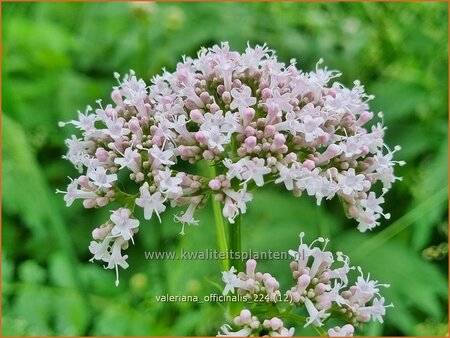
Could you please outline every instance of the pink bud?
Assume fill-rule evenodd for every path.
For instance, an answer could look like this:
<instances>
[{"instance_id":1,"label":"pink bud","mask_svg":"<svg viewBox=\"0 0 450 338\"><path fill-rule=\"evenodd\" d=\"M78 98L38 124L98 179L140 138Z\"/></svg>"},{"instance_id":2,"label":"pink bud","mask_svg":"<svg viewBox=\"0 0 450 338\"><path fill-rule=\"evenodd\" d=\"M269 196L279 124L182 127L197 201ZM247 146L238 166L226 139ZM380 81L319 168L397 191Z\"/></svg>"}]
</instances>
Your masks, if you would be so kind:
<instances>
[{"instance_id":1,"label":"pink bud","mask_svg":"<svg viewBox=\"0 0 450 338\"><path fill-rule=\"evenodd\" d=\"M200 131L195 133L195 138L198 142L202 144L207 145L208 143L207 137L205 136L203 132Z\"/></svg>"},{"instance_id":2,"label":"pink bud","mask_svg":"<svg viewBox=\"0 0 450 338\"><path fill-rule=\"evenodd\" d=\"M210 97L209 93L205 91L206 92L202 92L200 95L200 99L205 103L208 103L210 99Z\"/></svg>"},{"instance_id":3,"label":"pink bud","mask_svg":"<svg viewBox=\"0 0 450 338\"><path fill-rule=\"evenodd\" d=\"M247 309L243 309L240 313L240 317L241 319L244 323L248 323L251 319L251 312Z\"/></svg>"},{"instance_id":4,"label":"pink bud","mask_svg":"<svg viewBox=\"0 0 450 338\"><path fill-rule=\"evenodd\" d=\"M286 145L282 145L278 150L279 153L284 154L288 151L288 147Z\"/></svg>"},{"instance_id":5,"label":"pink bud","mask_svg":"<svg viewBox=\"0 0 450 338\"><path fill-rule=\"evenodd\" d=\"M190 115L189 115L193 122L198 123L200 123L204 120L202 112L198 109L195 109L190 112Z\"/></svg>"},{"instance_id":6,"label":"pink bud","mask_svg":"<svg viewBox=\"0 0 450 338\"><path fill-rule=\"evenodd\" d=\"M213 160L215 156L213 152L209 150L205 150L202 154L203 157L207 160Z\"/></svg>"},{"instance_id":7,"label":"pink bud","mask_svg":"<svg viewBox=\"0 0 450 338\"><path fill-rule=\"evenodd\" d=\"M275 317L270 320L270 323L273 330L277 330L283 326L283 323L279 318Z\"/></svg>"},{"instance_id":8,"label":"pink bud","mask_svg":"<svg viewBox=\"0 0 450 338\"><path fill-rule=\"evenodd\" d=\"M225 88L224 85L219 85L217 88L217 92L220 96L225 92Z\"/></svg>"},{"instance_id":9,"label":"pink bud","mask_svg":"<svg viewBox=\"0 0 450 338\"><path fill-rule=\"evenodd\" d=\"M84 208L88 209L90 208L94 208L96 206L96 202L95 199L85 199L84 201L83 199L83 204Z\"/></svg>"},{"instance_id":10,"label":"pink bud","mask_svg":"<svg viewBox=\"0 0 450 338\"><path fill-rule=\"evenodd\" d=\"M95 198L97 199L95 200L98 206L101 207L105 206L109 203L109 199L106 197L97 197L99 198Z\"/></svg>"},{"instance_id":11,"label":"pink bud","mask_svg":"<svg viewBox=\"0 0 450 338\"><path fill-rule=\"evenodd\" d=\"M246 136L250 136L255 135L256 131L253 127L249 126L247 126L244 131Z\"/></svg>"},{"instance_id":12,"label":"pink bud","mask_svg":"<svg viewBox=\"0 0 450 338\"><path fill-rule=\"evenodd\" d=\"M270 88L264 88L261 93L261 97L264 99L267 99L271 97L272 96L272 92Z\"/></svg>"},{"instance_id":13,"label":"pink bud","mask_svg":"<svg viewBox=\"0 0 450 338\"><path fill-rule=\"evenodd\" d=\"M114 89L111 94L111 98L117 106L123 106L124 104L123 102L121 93L119 89Z\"/></svg>"},{"instance_id":14,"label":"pink bud","mask_svg":"<svg viewBox=\"0 0 450 338\"><path fill-rule=\"evenodd\" d=\"M254 276L255 271L257 264L256 260L252 259L248 259L246 263L246 274L249 276Z\"/></svg>"},{"instance_id":15,"label":"pink bud","mask_svg":"<svg viewBox=\"0 0 450 338\"><path fill-rule=\"evenodd\" d=\"M239 157L243 157L246 156L247 152L247 149L244 147L240 147L237 149L237 153Z\"/></svg>"},{"instance_id":16,"label":"pink bud","mask_svg":"<svg viewBox=\"0 0 450 338\"><path fill-rule=\"evenodd\" d=\"M103 239L102 236L102 232L100 228L95 228L92 232L92 237L94 240L98 240Z\"/></svg>"},{"instance_id":17,"label":"pink bud","mask_svg":"<svg viewBox=\"0 0 450 338\"><path fill-rule=\"evenodd\" d=\"M251 122L255 115L255 111L254 109L249 107L244 112L244 123L247 124Z\"/></svg>"},{"instance_id":18,"label":"pink bud","mask_svg":"<svg viewBox=\"0 0 450 338\"><path fill-rule=\"evenodd\" d=\"M279 286L279 284L277 280L273 277L272 276L268 278L267 278L264 283L267 288L269 289L273 289Z\"/></svg>"},{"instance_id":19,"label":"pink bud","mask_svg":"<svg viewBox=\"0 0 450 338\"><path fill-rule=\"evenodd\" d=\"M297 161L297 155L293 152L290 153L285 156L285 158L291 162Z\"/></svg>"},{"instance_id":20,"label":"pink bud","mask_svg":"<svg viewBox=\"0 0 450 338\"><path fill-rule=\"evenodd\" d=\"M161 136L154 135L156 136L153 136L151 140L152 144L154 144L158 146L161 146L162 144L162 140Z\"/></svg>"},{"instance_id":21,"label":"pink bud","mask_svg":"<svg viewBox=\"0 0 450 338\"><path fill-rule=\"evenodd\" d=\"M128 122L128 126L131 131L136 134L140 134L142 131L141 127L140 126L139 120L137 118L133 118Z\"/></svg>"},{"instance_id":22,"label":"pink bud","mask_svg":"<svg viewBox=\"0 0 450 338\"><path fill-rule=\"evenodd\" d=\"M257 140L255 136L250 136L245 139L245 144L251 149L252 149L256 146L257 142Z\"/></svg>"},{"instance_id":23,"label":"pink bud","mask_svg":"<svg viewBox=\"0 0 450 338\"><path fill-rule=\"evenodd\" d=\"M309 284L311 280L309 274L304 274L300 276L297 282L298 287L302 288L306 288Z\"/></svg>"},{"instance_id":24,"label":"pink bud","mask_svg":"<svg viewBox=\"0 0 450 338\"><path fill-rule=\"evenodd\" d=\"M317 139L318 142L324 144L322 143L327 143L329 139L329 135L327 134L322 134L324 135L320 135Z\"/></svg>"},{"instance_id":25,"label":"pink bud","mask_svg":"<svg viewBox=\"0 0 450 338\"><path fill-rule=\"evenodd\" d=\"M322 294L325 290L326 292L326 285L323 283L318 283L315 288L314 291L317 294Z\"/></svg>"},{"instance_id":26,"label":"pink bud","mask_svg":"<svg viewBox=\"0 0 450 338\"><path fill-rule=\"evenodd\" d=\"M89 187L89 178L87 176L83 175L82 175L78 178L78 182L82 187L87 188Z\"/></svg>"},{"instance_id":27,"label":"pink bud","mask_svg":"<svg viewBox=\"0 0 450 338\"><path fill-rule=\"evenodd\" d=\"M109 156L109 153L103 148L97 148L95 155L99 161L103 162L107 160Z\"/></svg>"},{"instance_id":28,"label":"pink bud","mask_svg":"<svg viewBox=\"0 0 450 338\"><path fill-rule=\"evenodd\" d=\"M358 209L355 205L353 205L349 207L348 210L349 213L352 218L358 218L360 215L360 213Z\"/></svg>"},{"instance_id":29,"label":"pink bud","mask_svg":"<svg viewBox=\"0 0 450 338\"><path fill-rule=\"evenodd\" d=\"M315 168L315 164L313 160L308 159L306 160L302 163L303 167L307 168L309 170L313 170Z\"/></svg>"},{"instance_id":30,"label":"pink bud","mask_svg":"<svg viewBox=\"0 0 450 338\"><path fill-rule=\"evenodd\" d=\"M276 146L279 147L283 145L284 145L284 144L286 140L283 134L279 133L274 136L274 141L273 141Z\"/></svg>"},{"instance_id":31,"label":"pink bud","mask_svg":"<svg viewBox=\"0 0 450 338\"><path fill-rule=\"evenodd\" d=\"M168 95L164 96L161 100L162 103L165 104L169 104L173 102L173 100L171 96L166 96Z\"/></svg>"},{"instance_id":32,"label":"pink bud","mask_svg":"<svg viewBox=\"0 0 450 338\"><path fill-rule=\"evenodd\" d=\"M214 103L210 105L210 109L211 113L214 113L220 110L220 107L215 103Z\"/></svg>"},{"instance_id":33,"label":"pink bud","mask_svg":"<svg viewBox=\"0 0 450 338\"><path fill-rule=\"evenodd\" d=\"M272 156L268 158L267 159L267 164L268 166L272 166L276 164L277 162L276 158Z\"/></svg>"},{"instance_id":34,"label":"pink bud","mask_svg":"<svg viewBox=\"0 0 450 338\"><path fill-rule=\"evenodd\" d=\"M231 96L230 92L226 91L221 95L223 96L221 96L224 103L230 103L231 101Z\"/></svg>"},{"instance_id":35,"label":"pink bud","mask_svg":"<svg viewBox=\"0 0 450 338\"><path fill-rule=\"evenodd\" d=\"M276 130L275 131L275 126L273 125L268 125L266 126L265 127L264 132L264 136L266 137L270 137L274 135Z\"/></svg>"},{"instance_id":36,"label":"pink bud","mask_svg":"<svg viewBox=\"0 0 450 338\"><path fill-rule=\"evenodd\" d=\"M362 113L357 121L356 121L355 125L360 126L361 126L372 119L373 117L373 113L366 111Z\"/></svg>"},{"instance_id":37,"label":"pink bud","mask_svg":"<svg viewBox=\"0 0 450 338\"><path fill-rule=\"evenodd\" d=\"M224 179L221 183L222 188L230 188L231 186L231 184L229 180L228 179Z\"/></svg>"},{"instance_id":38,"label":"pink bud","mask_svg":"<svg viewBox=\"0 0 450 338\"><path fill-rule=\"evenodd\" d=\"M213 179L209 181L208 186L213 190L219 190L221 187L221 181L217 179Z\"/></svg>"}]
</instances>

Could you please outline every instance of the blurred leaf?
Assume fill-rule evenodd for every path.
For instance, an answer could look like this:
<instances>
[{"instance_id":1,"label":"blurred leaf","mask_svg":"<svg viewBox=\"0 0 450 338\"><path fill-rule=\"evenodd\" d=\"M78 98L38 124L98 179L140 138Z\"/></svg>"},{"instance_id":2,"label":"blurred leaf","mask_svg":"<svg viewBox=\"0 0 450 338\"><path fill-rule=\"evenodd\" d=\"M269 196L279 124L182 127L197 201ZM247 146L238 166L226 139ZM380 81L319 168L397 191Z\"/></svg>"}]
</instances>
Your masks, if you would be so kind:
<instances>
[{"instance_id":1,"label":"blurred leaf","mask_svg":"<svg viewBox=\"0 0 450 338\"><path fill-rule=\"evenodd\" d=\"M4 210L9 213L21 214L29 227L38 241L42 241L49 236L49 229L46 225L49 221L49 214L51 210L48 205L45 183L40 170L36 163L27 139L22 129L19 125L6 115L3 115L3 133L2 137L3 143L3 166L2 177L9 179L4 179L2 193L4 204ZM40 204L35 202L40 200Z\"/></svg>"},{"instance_id":2,"label":"blurred leaf","mask_svg":"<svg viewBox=\"0 0 450 338\"><path fill-rule=\"evenodd\" d=\"M35 261L29 260L20 265L19 268L19 277L22 282L33 284L42 284L45 280L47 276L46 275L46 270L39 266Z\"/></svg>"},{"instance_id":3,"label":"blurred leaf","mask_svg":"<svg viewBox=\"0 0 450 338\"><path fill-rule=\"evenodd\" d=\"M74 280L71 274L72 272L70 268L70 262L65 255L60 252L55 252L49 259L49 271L50 277L52 284L59 287L70 288L75 288Z\"/></svg>"},{"instance_id":4,"label":"blurred leaf","mask_svg":"<svg viewBox=\"0 0 450 338\"><path fill-rule=\"evenodd\" d=\"M2 336L6 337L13 336L29 336L33 335L33 331L30 331L28 322L25 320L18 319L12 318L9 316L2 316Z\"/></svg>"},{"instance_id":5,"label":"blurred leaf","mask_svg":"<svg viewBox=\"0 0 450 338\"><path fill-rule=\"evenodd\" d=\"M415 208L420 203L435 195L441 190L443 186L448 186L448 148L446 143L442 143L441 147L432 160L428 161L417 171L417 181L413 188L414 200L412 208ZM436 203L434 208L416 218L414 225L414 230L412 242L414 249L423 249L429 241L432 231L437 228L440 220L444 215L447 208L447 203Z\"/></svg>"},{"instance_id":6,"label":"blurred leaf","mask_svg":"<svg viewBox=\"0 0 450 338\"><path fill-rule=\"evenodd\" d=\"M84 302L81 296L77 293L64 291L65 292L58 295L58 300L55 304L55 331L64 336L77 336L84 335L89 321L90 314L87 310Z\"/></svg>"},{"instance_id":7,"label":"blurred leaf","mask_svg":"<svg viewBox=\"0 0 450 338\"><path fill-rule=\"evenodd\" d=\"M53 335L53 332L50 321L55 299L53 294L48 289L42 288L36 285L29 285L31 284L21 286L18 293L12 308L12 318L22 321L25 327L29 327L29 334L32 335L42 336Z\"/></svg>"}]
</instances>

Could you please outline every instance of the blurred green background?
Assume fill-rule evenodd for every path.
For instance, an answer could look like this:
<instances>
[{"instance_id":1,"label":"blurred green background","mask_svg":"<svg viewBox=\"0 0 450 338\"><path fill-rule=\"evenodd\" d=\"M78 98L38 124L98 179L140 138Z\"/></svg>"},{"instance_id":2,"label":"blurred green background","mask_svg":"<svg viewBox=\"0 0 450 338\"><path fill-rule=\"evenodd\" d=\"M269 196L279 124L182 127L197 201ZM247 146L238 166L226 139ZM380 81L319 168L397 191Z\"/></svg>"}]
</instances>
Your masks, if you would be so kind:
<instances>
[{"instance_id":1,"label":"blurred green background","mask_svg":"<svg viewBox=\"0 0 450 338\"><path fill-rule=\"evenodd\" d=\"M286 250L297 246L299 231L306 231L309 241L319 234L330 237L332 249L344 251L376 279L392 285L384 294L396 307L387 311L385 326L373 324L364 327L362 333L369 335L443 335L447 332L448 144L448 96L447 3L135 3L3 3L2 113L3 168L2 173L2 301L3 335L214 335L225 320L223 308L217 303L157 303L154 296L163 294L204 295L221 292L211 282L220 282L220 265L214 261L146 261L144 250L201 250L216 247L212 211L206 207L200 214L200 227L188 227L186 237L179 237L179 224L174 224L169 213L164 215L163 224L143 223L135 245L128 250L130 269L121 272L121 286L114 287L114 271L102 269L101 264L90 264L88 246L92 229L108 218L109 210L84 210L79 201L68 209L55 189L65 189L69 177L77 175L75 169L60 157L65 153L64 139L74 130L58 128L57 122L75 118L78 110L100 98L109 101L110 88L115 85L114 70L122 74L131 68L147 81L164 67L172 71L183 54L194 56L200 47L228 40L234 50L244 51L247 41L253 44L267 42L285 63L295 56L303 70L312 71L321 56L330 69L340 69L344 74L340 81L349 86L358 78L376 98L371 104L374 111L384 111L388 144L403 146L397 157L408 162L395 172L403 177L386 196L385 210L393 216L372 233L359 234L354 221L346 219L338 201L330 201L317 208L314 200L306 197L295 199L277 187L270 187L256 193L244 220L243 248L257 250ZM279 277L285 290L290 284L288 261L262 261L259 267ZM298 328L297 335L316 333Z\"/></svg>"}]
</instances>

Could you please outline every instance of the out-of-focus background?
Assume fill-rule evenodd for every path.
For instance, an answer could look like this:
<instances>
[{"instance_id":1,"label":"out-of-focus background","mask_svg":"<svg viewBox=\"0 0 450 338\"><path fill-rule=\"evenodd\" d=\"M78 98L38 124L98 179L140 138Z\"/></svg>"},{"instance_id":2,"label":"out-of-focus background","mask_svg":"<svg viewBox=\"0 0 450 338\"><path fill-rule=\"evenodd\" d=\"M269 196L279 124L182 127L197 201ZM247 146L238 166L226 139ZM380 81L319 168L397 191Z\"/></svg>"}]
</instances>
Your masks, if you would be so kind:
<instances>
[{"instance_id":1,"label":"out-of-focus background","mask_svg":"<svg viewBox=\"0 0 450 338\"><path fill-rule=\"evenodd\" d=\"M134 3L2 3L2 158L2 310L3 335L214 335L225 320L223 308L218 303L165 303L156 301L156 295L204 295L221 292L214 284L220 282L220 269L217 261L189 261L145 260L145 250L200 250L216 248L212 211L207 207L200 213L200 227L189 227L185 237L179 237L179 224L173 223L171 214L164 216L162 225L149 222L141 227L136 244L128 250L130 269L121 272L121 285L115 288L114 271L104 270L99 263L90 264L88 247L92 229L108 218L109 210L84 210L79 202L67 209L60 195L55 194L56 188L64 190L75 169L61 157L65 152L64 139L72 134L71 128L58 128L58 122L76 118L76 112L101 97L107 103L111 87L116 84L113 71L124 73L132 68L147 81L164 67L172 71L183 55L195 56L200 47L228 40L233 49L243 52L248 41L251 45L267 42L285 63L295 57L304 71L313 70L318 59L323 57L329 68L343 71L342 82L349 87L358 78L376 98L371 104L374 111L384 111L388 145L400 144L403 150L395 155L408 163L395 172L404 179L396 183L386 198L385 210L393 216L371 233L359 234L354 221L346 219L338 201L330 201L317 208L314 200L306 197L296 199L274 186L257 192L244 219L243 246L245 250L284 250L297 247L299 231L305 231L309 241L319 234L331 238L331 249L344 251L376 279L392 285L384 294L396 307L387 311L385 325L369 324L361 332L367 335L444 335L447 331L448 146L447 3ZM261 268L279 277L285 290L289 285L288 261L261 261ZM316 333L298 328L297 335Z\"/></svg>"}]
</instances>

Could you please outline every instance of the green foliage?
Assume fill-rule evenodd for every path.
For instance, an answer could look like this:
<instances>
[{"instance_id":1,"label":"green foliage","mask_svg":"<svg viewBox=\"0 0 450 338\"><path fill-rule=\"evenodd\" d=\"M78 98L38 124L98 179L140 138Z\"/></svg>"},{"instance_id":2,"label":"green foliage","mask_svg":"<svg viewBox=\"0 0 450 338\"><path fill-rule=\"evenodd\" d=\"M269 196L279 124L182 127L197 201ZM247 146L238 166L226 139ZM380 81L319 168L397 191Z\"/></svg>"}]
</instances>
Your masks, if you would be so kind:
<instances>
[{"instance_id":1,"label":"green foliage","mask_svg":"<svg viewBox=\"0 0 450 338\"><path fill-rule=\"evenodd\" d=\"M115 84L112 72L124 72L131 68L146 79L160 72L163 66L172 71L183 54L194 56L198 48L227 40L233 48L243 51L246 45L267 42L285 63L294 57L305 71L313 69L321 56L330 69L340 69L344 75L341 80L346 86L358 78L376 98L371 104L374 111L383 111L388 129L386 137L389 145L401 144L403 150L396 155L408 164L396 170L402 178L386 197L385 210L393 216L373 233L359 234L353 221L346 220L338 201L326 201L319 207L308 197L297 199L273 186L255 193L255 198L243 220L243 250L284 250L297 247L298 232L305 231L310 239L319 234L330 237L333 248L349 254L353 261L382 282L392 284L386 293L387 301L396 305L387 312L386 325L370 324L362 329L365 335L443 335L447 326L447 262L425 260L421 254L424 249L447 241L448 169L448 92L447 7L445 3L40 3L9 3L2 4L2 100L3 183L2 236L2 277L3 335L212 335L225 320L223 303L164 303L156 301L156 296L167 294L200 295L219 293L220 267L217 261L145 260L144 251L155 250L173 251L214 249L216 239L212 211L209 206L200 212L200 227L189 227L182 239L170 213L165 214L161 225L153 221L144 223L134 246L129 251L130 268L122 273L120 287L114 287L114 272L90 263L87 247L92 229L108 217L108 210L84 210L79 202L67 209L55 189L63 189L76 171L60 157L65 151L64 140L71 130L57 128L57 122L73 119L78 111L99 98L108 100L109 88ZM283 289L290 285L286 261L260 261L260 268L280 276Z\"/></svg>"}]
</instances>

